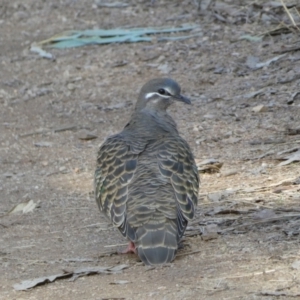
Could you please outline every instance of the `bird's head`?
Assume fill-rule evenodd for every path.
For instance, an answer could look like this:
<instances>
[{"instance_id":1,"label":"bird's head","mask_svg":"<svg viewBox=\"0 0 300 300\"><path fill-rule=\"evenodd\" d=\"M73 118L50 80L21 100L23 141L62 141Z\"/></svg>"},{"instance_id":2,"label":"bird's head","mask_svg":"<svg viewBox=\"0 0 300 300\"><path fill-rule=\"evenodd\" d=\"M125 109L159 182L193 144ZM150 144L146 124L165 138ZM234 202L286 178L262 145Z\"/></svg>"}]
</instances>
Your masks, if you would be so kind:
<instances>
[{"instance_id":1,"label":"bird's head","mask_svg":"<svg viewBox=\"0 0 300 300\"><path fill-rule=\"evenodd\" d=\"M145 108L147 109L159 111L165 111L175 100L189 104L192 102L186 97L181 94L181 88L177 82L169 78L156 78L158 79L153 79L147 82L142 88L140 92L138 100L136 106L136 110L141 110Z\"/></svg>"}]
</instances>

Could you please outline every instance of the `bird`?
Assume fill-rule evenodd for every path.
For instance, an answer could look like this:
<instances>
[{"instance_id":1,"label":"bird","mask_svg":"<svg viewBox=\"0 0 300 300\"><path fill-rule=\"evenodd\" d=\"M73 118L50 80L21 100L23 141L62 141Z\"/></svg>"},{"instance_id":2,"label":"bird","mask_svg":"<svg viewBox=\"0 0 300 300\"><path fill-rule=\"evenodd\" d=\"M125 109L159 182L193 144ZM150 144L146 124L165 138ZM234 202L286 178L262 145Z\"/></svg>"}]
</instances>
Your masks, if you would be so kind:
<instances>
[{"instance_id":1,"label":"bird","mask_svg":"<svg viewBox=\"0 0 300 300\"><path fill-rule=\"evenodd\" d=\"M154 266L167 264L173 261L188 223L195 216L195 209L198 203L198 195L200 180L194 157L190 147L186 141L179 135L175 121L167 112L167 108L176 101L191 104L190 99L182 95L180 86L176 81L170 78L156 78L147 82L141 89L133 112L130 119L121 132L107 138L98 151L96 168L94 176L94 188L96 201L99 208L112 223L129 241L129 245L122 253L132 252L137 254L141 261L146 265Z\"/></svg>"}]
</instances>

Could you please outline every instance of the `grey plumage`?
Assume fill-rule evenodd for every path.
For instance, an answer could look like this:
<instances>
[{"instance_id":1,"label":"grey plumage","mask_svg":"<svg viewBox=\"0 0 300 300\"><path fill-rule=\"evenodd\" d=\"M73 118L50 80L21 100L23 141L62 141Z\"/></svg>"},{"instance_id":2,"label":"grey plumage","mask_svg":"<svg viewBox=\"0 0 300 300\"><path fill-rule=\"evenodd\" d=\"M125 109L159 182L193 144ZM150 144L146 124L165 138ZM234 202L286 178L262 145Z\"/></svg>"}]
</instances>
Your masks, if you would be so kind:
<instances>
[{"instance_id":1,"label":"grey plumage","mask_svg":"<svg viewBox=\"0 0 300 300\"><path fill-rule=\"evenodd\" d=\"M190 104L189 100L180 94L180 87L173 79L159 78L152 80L145 84L141 90L135 109L129 122L121 132L108 138L100 148L97 159L97 167L95 173L95 195L98 206L124 236L134 243L138 256L147 265L156 265L168 263L174 259L179 242L183 235L188 221L193 218L197 199L199 184L199 178L193 155L187 142L179 136L174 120L166 112L167 107L176 100Z\"/></svg>"}]
</instances>

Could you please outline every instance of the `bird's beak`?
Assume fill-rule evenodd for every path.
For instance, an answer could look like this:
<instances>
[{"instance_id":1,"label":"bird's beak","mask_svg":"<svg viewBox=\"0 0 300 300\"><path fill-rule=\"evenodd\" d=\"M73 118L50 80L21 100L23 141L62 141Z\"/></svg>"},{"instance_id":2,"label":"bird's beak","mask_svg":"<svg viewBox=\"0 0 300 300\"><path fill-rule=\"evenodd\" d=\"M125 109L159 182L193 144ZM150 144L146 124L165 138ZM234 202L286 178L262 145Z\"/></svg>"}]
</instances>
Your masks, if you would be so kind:
<instances>
[{"instance_id":1,"label":"bird's beak","mask_svg":"<svg viewBox=\"0 0 300 300\"><path fill-rule=\"evenodd\" d=\"M179 101L183 102L187 104L191 104L191 100L188 98L182 95L177 95L179 96L175 96L174 98Z\"/></svg>"}]
</instances>

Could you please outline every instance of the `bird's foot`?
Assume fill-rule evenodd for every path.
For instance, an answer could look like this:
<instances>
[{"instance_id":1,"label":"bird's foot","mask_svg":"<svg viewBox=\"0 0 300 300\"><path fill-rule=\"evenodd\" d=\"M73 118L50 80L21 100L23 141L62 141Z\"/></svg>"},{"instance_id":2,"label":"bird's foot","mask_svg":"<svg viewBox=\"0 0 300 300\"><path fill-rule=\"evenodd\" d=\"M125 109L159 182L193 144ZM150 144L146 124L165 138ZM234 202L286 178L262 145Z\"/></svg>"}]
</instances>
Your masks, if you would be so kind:
<instances>
[{"instance_id":1,"label":"bird's foot","mask_svg":"<svg viewBox=\"0 0 300 300\"><path fill-rule=\"evenodd\" d=\"M130 241L126 249L119 251L118 250L119 254L123 254L132 253L136 254L137 252L135 245L132 241Z\"/></svg>"}]
</instances>

